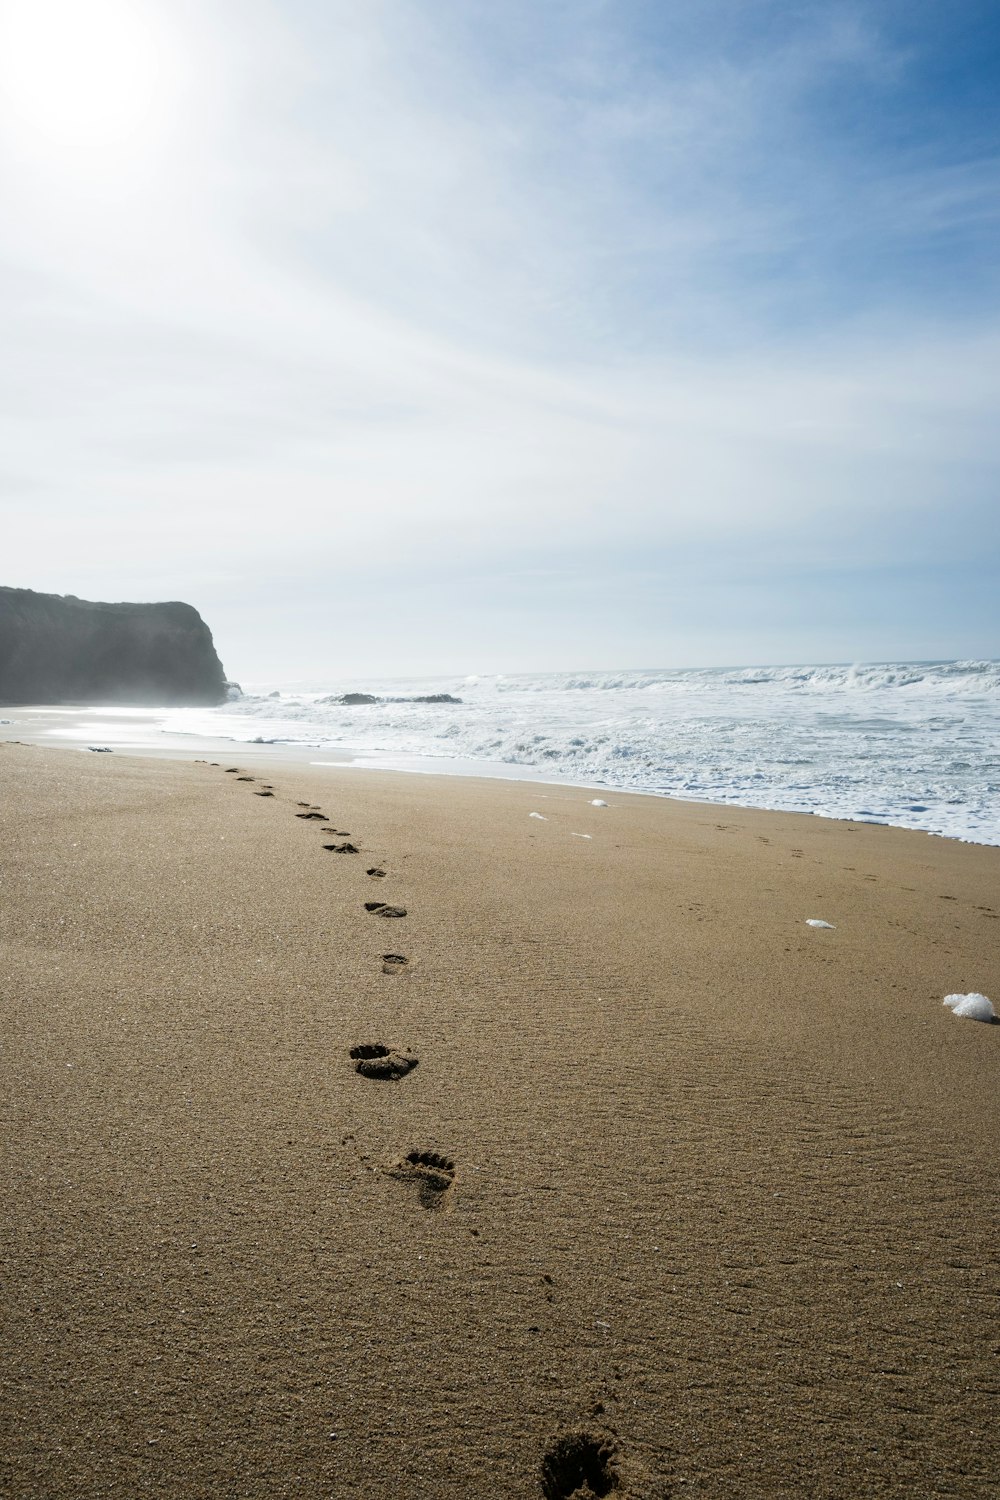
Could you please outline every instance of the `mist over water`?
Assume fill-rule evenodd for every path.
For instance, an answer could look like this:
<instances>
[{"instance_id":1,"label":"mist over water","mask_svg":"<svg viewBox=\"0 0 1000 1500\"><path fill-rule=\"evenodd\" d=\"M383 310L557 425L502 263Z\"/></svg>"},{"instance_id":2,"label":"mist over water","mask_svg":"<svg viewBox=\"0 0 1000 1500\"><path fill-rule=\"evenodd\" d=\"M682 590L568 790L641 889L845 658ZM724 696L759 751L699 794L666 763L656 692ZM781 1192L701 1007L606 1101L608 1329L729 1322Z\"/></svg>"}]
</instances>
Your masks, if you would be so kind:
<instances>
[{"instance_id":1,"label":"mist over water","mask_svg":"<svg viewBox=\"0 0 1000 1500\"><path fill-rule=\"evenodd\" d=\"M251 685L242 697L215 710L174 710L164 720L165 730L375 755L383 764L420 758L423 768L446 772L473 761L488 775L520 769L526 776L722 803L878 821L977 842L1000 844L1000 662L961 662L472 676ZM340 696L361 690L376 697L376 703L343 704ZM462 703L420 703L416 698L445 692Z\"/></svg>"}]
</instances>

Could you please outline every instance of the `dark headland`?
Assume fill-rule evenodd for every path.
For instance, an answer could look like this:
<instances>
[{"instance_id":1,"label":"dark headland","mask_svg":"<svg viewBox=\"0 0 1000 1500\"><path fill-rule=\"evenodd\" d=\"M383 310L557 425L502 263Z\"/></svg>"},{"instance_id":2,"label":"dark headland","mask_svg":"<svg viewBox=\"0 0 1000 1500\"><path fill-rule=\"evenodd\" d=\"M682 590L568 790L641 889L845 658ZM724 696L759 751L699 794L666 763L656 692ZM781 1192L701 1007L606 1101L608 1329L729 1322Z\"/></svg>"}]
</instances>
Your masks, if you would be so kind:
<instances>
[{"instance_id":1,"label":"dark headland","mask_svg":"<svg viewBox=\"0 0 1000 1500\"><path fill-rule=\"evenodd\" d=\"M192 605L178 601L149 603L108 603L0 586L0 703L80 703L100 701L128 704L215 704L226 700L227 682L208 627Z\"/></svg>"}]
</instances>

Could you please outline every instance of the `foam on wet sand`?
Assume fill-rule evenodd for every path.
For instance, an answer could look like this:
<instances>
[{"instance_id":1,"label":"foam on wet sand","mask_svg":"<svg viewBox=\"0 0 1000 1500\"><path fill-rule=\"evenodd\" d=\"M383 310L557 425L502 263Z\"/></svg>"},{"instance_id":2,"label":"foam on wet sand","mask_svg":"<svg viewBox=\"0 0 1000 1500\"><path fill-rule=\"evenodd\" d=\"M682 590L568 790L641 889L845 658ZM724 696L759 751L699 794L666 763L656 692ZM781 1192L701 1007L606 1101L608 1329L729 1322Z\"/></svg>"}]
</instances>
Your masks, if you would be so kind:
<instances>
[{"instance_id":1,"label":"foam on wet sand","mask_svg":"<svg viewBox=\"0 0 1000 1500\"><path fill-rule=\"evenodd\" d=\"M977 993L953 994L944 997L943 1005L951 1009L954 1016L985 1022L994 1022L997 1018L993 1005L987 996Z\"/></svg>"}]
</instances>

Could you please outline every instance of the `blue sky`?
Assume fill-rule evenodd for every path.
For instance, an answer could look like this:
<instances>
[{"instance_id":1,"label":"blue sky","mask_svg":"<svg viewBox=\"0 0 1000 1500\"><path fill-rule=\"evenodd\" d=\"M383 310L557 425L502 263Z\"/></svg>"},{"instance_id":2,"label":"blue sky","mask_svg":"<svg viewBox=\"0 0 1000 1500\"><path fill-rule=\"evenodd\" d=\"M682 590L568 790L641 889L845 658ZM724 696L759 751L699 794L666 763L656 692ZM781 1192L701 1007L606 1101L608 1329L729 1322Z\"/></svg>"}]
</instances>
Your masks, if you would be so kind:
<instances>
[{"instance_id":1,"label":"blue sky","mask_svg":"<svg viewBox=\"0 0 1000 1500\"><path fill-rule=\"evenodd\" d=\"M89 0L84 28L73 0L0 0L0 389L3 401L0 477L5 583L101 598L185 597L203 610L233 676L271 676L1000 655L998 584L1000 16L991 4L822 3L412 0Z\"/></svg>"}]
</instances>

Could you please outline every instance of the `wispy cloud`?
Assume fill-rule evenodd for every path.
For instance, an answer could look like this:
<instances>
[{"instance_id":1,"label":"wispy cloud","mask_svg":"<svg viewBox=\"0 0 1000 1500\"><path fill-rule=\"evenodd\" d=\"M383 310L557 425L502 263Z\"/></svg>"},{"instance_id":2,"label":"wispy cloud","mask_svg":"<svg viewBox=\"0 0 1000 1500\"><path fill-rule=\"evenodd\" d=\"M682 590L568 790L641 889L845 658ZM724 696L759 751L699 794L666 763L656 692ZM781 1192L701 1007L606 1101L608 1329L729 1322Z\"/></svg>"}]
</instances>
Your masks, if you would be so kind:
<instances>
[{"instance_id":1,"label":"wispy cloud","mask_svg":"<svg viewBox=\"0 0 1000 1500\"><path fill-rule=\"evenodd\" d=\"M994 216L996 160L982 131L935 145L906 114L924 44L877 5L790 10L778 5L489 7L472 0L192 4L149 5L171 65L176 104L144 147L119 161L58 151L42 160L11 133L0 153L2 187L13 210L0 230L7 582L95 593L190 592L251 671L256 652L319 668L318 619L334 627L369 602L369 661L392 663L405 576L434 576L433 624L409 618L411 665L440 663L459 634L499 658L512 637L509 609L469 611L466 582L477 578L480 601L515 588L540 666L607 650L609 620L594 626L594 579L620 604L612 639L632 659L656 660L655 583L629 625L629 580L653 556L661 600L686 597L756 555L760 579L793 578L822 539L824 566L866 577L904 554L916 570L942 556L941 515L949 515L948 567L958 569L997 542L987 520L996 472L997 303L977 237ZM694 627L682 649L674 615L661 647L674 660L746 658L745 591L733 589L730 617ZM800 622L786 618L787 656L802 658L809 599L800 589ZM275 620L246 602L288 598ZM587 586L556 587L560 570Z\"/></svg>"}]
</instances>

